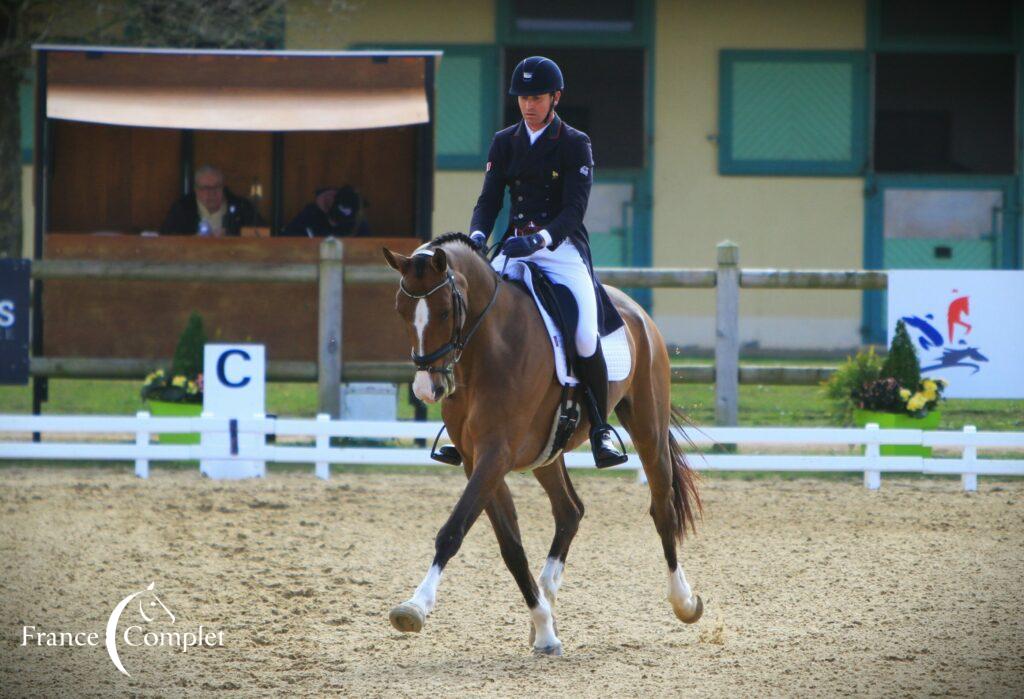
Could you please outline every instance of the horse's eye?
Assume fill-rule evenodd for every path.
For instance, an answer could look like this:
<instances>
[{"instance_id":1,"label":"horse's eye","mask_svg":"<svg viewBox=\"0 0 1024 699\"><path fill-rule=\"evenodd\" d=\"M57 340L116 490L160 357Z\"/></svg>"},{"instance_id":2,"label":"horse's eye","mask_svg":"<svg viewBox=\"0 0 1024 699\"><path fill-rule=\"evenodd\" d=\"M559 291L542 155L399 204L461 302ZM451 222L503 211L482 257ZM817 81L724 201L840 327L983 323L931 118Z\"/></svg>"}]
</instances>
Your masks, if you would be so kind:
<instances>
[{"instance_id":1,"label":"horse's eye","mask_svg":"<svg viewBox=\"0 0 1024 699\"><path fill-rule=\"evenodd\" d=\"M450 315L449 311L446 310L441 313L441 319L444 320L448 319Z\"/></svg>"}]
</instances>

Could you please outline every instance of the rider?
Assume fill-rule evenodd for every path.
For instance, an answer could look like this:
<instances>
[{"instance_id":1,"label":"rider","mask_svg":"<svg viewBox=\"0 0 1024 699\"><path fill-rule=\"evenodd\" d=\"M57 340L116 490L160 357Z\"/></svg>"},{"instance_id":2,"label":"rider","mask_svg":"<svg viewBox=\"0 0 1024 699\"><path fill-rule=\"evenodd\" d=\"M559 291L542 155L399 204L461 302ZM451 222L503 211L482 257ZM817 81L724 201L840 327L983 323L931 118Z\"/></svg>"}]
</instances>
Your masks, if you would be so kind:
<instances>
[{"instance_id":1,"label":"rider","mask_svg":"<svg viewBox=\"0 0 1024 699\"><path fill-rule=\"evenodd\" d=\"M579 309L575 340L578 358L576 368L577 379L589 390L590 439L596 465L601 468L624 463L627 457L613 445L607 414L608 375L599 337L620 328L624 323L594 275L588 235L583 223L593 179L593 161L589 136L561 121L555 111L564 87L562 72L553 60L535 55L520 62L513 71L509 95L516 97L524 120L495 134L489 151L483 187L471 219L471 238L483 247L495 223L507 186L511 197L510 223L502 238L501 254L491 263L500 272L507 258L525 258L541 267L553 283L565 285L572 293Z\"/></svg>"}]
</instances>

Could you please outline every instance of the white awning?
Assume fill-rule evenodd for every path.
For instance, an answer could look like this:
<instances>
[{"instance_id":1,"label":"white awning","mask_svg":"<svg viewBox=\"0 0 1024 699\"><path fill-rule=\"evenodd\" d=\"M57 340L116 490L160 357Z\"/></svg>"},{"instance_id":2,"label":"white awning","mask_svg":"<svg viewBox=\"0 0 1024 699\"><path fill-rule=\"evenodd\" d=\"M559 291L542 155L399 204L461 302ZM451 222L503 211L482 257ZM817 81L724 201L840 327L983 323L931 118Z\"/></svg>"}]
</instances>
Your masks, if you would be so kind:
<instances>
[{"instance_id":1,"label":"white awning","mask_svg":"<svg viewBox=\"0 0 1024 699\"><path fill-rule=\"evenodd\" d=\"M426 59L422 56L398 56L394 57L242 54L115 53L82 50L50 53L47 66L47 117L116 125L206 130L261 131L346 130L402 126L430 121L424 77Z\"/></svg>"}]
</instances>

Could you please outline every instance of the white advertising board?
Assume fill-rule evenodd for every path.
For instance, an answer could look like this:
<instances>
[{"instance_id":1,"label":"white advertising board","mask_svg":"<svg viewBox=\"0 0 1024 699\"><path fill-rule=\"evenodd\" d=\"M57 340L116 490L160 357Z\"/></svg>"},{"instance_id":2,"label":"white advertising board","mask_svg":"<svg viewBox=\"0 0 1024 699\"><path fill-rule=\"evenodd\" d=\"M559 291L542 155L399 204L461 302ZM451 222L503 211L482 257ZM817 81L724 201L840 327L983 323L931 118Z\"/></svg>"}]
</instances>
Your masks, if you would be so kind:
<instances>
[{"instance_id":1,"label":"white advertising board","mask_svg":"<svg viewBox=\"0 0 1024 699\"><path fill-rule=\"evenodd\" d=\"M265 349L263 345L245 344L206 344L204 351L204 413L219 418L250 419L265 412ZM200 464L200 472L213 479L233 479L266 476L265 461L241 460L221 460L203 459ZM202 435L202 446L213 446L227 453L239 453L249 446L257 446L262 435L226 432Z\"/></svg>"},{"instance_id":2,"label":"white advertising board","mask_svg":"<svg viewBox=\"0 0 1024 699\"><path fill-rule=\"evenodd\" d=\"M956 398L1024 398L1024 271L998 270L893 270L888 272L888 337L891 342L898 320L903 319L917 351L924 377L945 379L949 384L945 396Z\"/></svg>"}]
</instances>

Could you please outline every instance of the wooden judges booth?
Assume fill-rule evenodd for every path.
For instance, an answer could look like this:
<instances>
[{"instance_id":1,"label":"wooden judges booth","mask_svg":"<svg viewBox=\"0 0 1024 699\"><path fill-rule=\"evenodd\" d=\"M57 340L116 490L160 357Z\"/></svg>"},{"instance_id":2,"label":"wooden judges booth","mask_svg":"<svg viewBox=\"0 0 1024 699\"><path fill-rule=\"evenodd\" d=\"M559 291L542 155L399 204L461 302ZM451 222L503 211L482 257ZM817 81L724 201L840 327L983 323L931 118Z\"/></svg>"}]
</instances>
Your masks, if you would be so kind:
<instances>
[{"instance_id":1,"label":"wooden judges booth","mask_svg":"<svg viewBox=\"0 0 1024 699\"><path fill-rule=\"evenodd\" d=\"M362 194L371 237L343 238L345 266L382 265L381 245L407 253L430 236L433 195L433 75L438 52L314 52L192 51L37 46L37 78L35 255L47 260L191 262L317 263L320 239L276 237L284 225L312 200L317 187L351 184ZM211 341L264 343L270 362L317 360L317 284L63 279L46 280L44 293L37 294L34 356L47 358L168 359L190 312L201 312ZM268 224L265 237L210 238L155 235L174 200L191 191L193 171L204 163L220 168L230 191L250 199ZM392 307L395 283L344 286L344 360L407 360L409 347Z\"/></svg>"}]
</instances>

